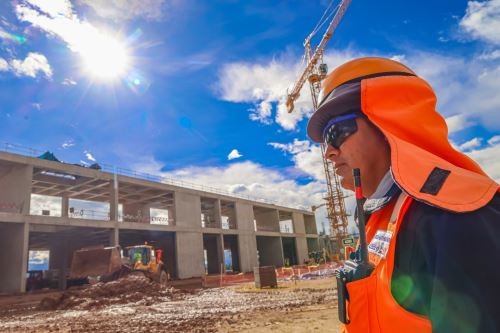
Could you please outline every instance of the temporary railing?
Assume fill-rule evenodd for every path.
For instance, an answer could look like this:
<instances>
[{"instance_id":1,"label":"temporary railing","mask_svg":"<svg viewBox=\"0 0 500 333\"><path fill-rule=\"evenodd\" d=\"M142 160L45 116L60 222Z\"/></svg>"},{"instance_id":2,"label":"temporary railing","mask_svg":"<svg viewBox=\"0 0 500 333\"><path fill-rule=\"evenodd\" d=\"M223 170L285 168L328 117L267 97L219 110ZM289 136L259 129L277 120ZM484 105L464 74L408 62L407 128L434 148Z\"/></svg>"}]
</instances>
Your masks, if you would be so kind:
<instances>
[{"instance_id":1,"label":"temporary railing","mask_svg":"<svg viewBox=\"0 0 500 333\"><path fill-rule=\"evenodd\" d=\"M279 202L274 200L255 197L243 194L234 193L214 187L194 183L168 177L151 174L114 166L109 164L99 163L103 171L119 175L132 177L144 180L158 182L170 185L186 188L233 197L285 207L286 207L309 211L309 208L301 205L293 205ZM14 144L5 142L0 144L0 151L16 153L32 157L36 157L43 154L42 150L26 147L22 145Z\"/></svg>"}]
</instances>

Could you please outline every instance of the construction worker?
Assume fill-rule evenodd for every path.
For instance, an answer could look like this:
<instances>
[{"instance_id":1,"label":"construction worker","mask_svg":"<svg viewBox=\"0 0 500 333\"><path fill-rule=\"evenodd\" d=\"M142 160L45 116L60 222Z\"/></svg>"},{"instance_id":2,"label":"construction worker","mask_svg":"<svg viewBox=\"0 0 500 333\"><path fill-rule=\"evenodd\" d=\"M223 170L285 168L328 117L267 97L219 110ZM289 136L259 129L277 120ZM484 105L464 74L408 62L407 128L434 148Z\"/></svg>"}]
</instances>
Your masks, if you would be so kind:
<instances>
[{"instance_id":1,"label":"construction worker","mask_svg":"<svg viewBox=\"0 0 500 333\"><path fill-rule=\"evenodd\" d=\"M370 277L347 283L349 323L344 325L344 331L349 333L366 332L422 333L429 332L500 332L500 287L496 284L500 279L500 204L499 185L485 174L477 163L450 146L445 119L435 111L436 97L430 85L409 68L398 62L382 58L360 58L345 63L328 75L323 82L323 95L319 107L310 119L307 129L309 137L315 142L327 144L326 158L333 162L343 188L354 190L352 168L360 168L365 202L363 207L367 217L366 230L370 262L376 266Z\"/></svg>"}]
</instances>

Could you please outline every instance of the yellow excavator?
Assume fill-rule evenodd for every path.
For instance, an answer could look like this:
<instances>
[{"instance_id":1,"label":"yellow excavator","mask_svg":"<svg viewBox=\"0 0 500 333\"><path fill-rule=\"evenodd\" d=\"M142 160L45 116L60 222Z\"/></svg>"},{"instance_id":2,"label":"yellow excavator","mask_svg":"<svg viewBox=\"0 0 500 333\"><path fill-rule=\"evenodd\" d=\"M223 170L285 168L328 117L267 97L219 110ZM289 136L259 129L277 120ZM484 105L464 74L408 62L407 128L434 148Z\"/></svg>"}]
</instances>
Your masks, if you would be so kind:
<instances>
[{"instance_id":1,"label":"yellow excavator","mask_svg":"<svg viewBox=\"0 0 500 333\"><path fill-rule=\"evenodd\" d=\"M141 272L152 280L165 285L169 279L165 264L162 260L163 251L147 244L126 247L122 252L121 246L109 247L91 247L80 249L74 252L70 272L70 278L75 278L98 277L100 281L109 281L117 279L131 272Z\"/></svg>"}]
</instances>

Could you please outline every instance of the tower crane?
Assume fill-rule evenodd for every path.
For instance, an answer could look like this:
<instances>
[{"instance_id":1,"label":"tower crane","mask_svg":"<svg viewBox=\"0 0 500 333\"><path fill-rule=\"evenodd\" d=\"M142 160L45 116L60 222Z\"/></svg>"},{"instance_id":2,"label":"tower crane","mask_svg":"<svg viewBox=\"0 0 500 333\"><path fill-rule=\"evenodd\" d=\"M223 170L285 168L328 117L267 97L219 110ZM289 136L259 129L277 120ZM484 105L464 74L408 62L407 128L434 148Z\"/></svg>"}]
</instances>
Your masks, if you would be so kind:
<instances>
[{"instance_id":1,"label":"tower crane","mask_svg":"<svg viewBox=\"0 0 500 333\"><path fill-rule=\"evenodd\" d=\"M321 82L325 77L328 71L327 65L323 61L324 52L327 44L339 24L352 0L342 0L335 8L331 8L335 0L332 0L317 25L304 41L306 66L295 83L291 91L287 92L287 96L286 105L289 113L293 112L294 108L294 102L299 98L301 90L307 80L309 83L314 111L318 108L318 100L321 88ZM340 252L343 237L344 239L347 235L347 227L348 223L343 194L338 176L334 173L332 163L325 159L326 146L321 143L321 151L327 189L327 197L325 197L328 217L330 224L330 238L337 244L337 248ZM320 42L314 51L311 45L311 40L314 36L332 16L333 16Z\"/></svg>"}]
</instances>

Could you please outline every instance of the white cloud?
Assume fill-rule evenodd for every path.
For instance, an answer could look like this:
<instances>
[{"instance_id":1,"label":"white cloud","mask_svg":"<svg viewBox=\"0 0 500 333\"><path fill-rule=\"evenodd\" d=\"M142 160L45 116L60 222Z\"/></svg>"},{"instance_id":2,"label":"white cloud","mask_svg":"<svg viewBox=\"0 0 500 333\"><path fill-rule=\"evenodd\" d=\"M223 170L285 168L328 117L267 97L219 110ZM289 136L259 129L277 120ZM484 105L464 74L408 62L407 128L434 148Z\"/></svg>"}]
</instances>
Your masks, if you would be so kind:
<instances>
[{"instance_id":1,"label":"white cloud","mask_svg":"<svg viewBox=\"0 0 500 333\"><path fill-rule=\"evenodd\" d=\"M43 0L26 0L25 2L30 5L37 8L41 11L53 17L60 16L67 16L72 15L72 6L70 0L53 0L49 1Z\"/></svg>"},{"instance_id":2,"label":"white cloud","mask_svg":"<svg viewBox=\"0 0 500 333\"><path fill-rule=\"evenodd\" d=\"M65 141L61 146L63 149L67 149L72 147L76 145L75 144L72 140L67 140L69 141Z\"/></svg>"},{"instance_id":3,"label":"white cloud","mask_svg":"<svg viewBox=\"0 0 500 333\"><path fill-rule=\"evenodd\" d=\"M500 143L500 135L497 135L492 137L487 141L489 145L493 145L492 146L497 144Z\"/></svg>"},{"instance_id":4,"label":"white cloud","mask_svg":"<svg viewBox=\"0 0 500 333\"><path fill-rule=\"evenodd\" d=\"M465 15L459 23L461 28L467 33L474 38L486 41L487 42L495 44L500 44L500 0L490 0L488 1L469 1L467 7Z\"/></svg>"},{"instance_id":5,"label":"white cloud","mask_svg":"<svg viewBox=\"0 0 500 333\"><path fill-rule=\"evenodd\" d=\"M15 5L15 11L19 20L31 23L34 26L44 31L50 36L59 38L65 42L70 50L81 55L83 59L91 69L95 67L97 63L109 65L113 65L113 61L119 64L126 63L125 50L125 46L111 35L99 30L87 21L81 20L77 16L68 0L47 1L37 0L26 0ZM107 57L114 57L110 60L102 57L102 53L106 53ZM100 50L101 54L97 53L96 50Z\"/></svg>"},{"instance_id":6,"label":"white cloud","mask_svg":"<svg viewBox=\"0 0 500 333\"><path fill-rule=\"evenodd\" d=\"M313 144L307 140L303 141L296 139L291 143L286 144L271 142L269 145L292 155L292 160L296 168L306 174L321 182L325 182L325 177L323 164L321 154L321 149L319 145Z\"/></svg>"},{"instance_id":7,"label":"white cloud","mask_svg":"<svg viewBox=\"0 0 500 333\"><path fill-rule=\"evenodd\" d=\"M308 184L302 185L284 175L277 170L265 167L259 164L249 161L233 163L225 167L196 167L192 166L168 172L161 172L162 164L151 158L149 161L133 166L133 168L139 171L160 175L169 179L176 179L181 180L186 183L199 184L224 190L233 195L245 195L255 198L261 198L286 205L309 209L313 205L317 205L322 202L322 198L325 187L321 182L315 181Z\"/></svg>"},{"instance_id":8,"label":"white cloud","mask_svg":"<svg viewBox=\"0 0 500 333\"><path fill-rule=\"evenodd\" d=\"M226 64L220 71L217 86L217 91L220 98L226 101L241 103L251 103L255 106L249 109L250 113L249 118L255 121L259 121L265 124L273 123L273 113L275 114L274 119L281 127L287 130L294 130L299 122L312 114L312 103L308 84L305 84L298 99L295 103L295 110L289 114L285 105L287 89L291 89L294 82L298 79L297 75L303 70L303 64L298 61L298 57L290 54L286 54L269 62L255 63L247 63L239 62ZM325 56L325 62L333 68L350 59L362 54L349 51L329 53Z\"/></svg>"},{"instance_id":9,"label":"white cloud","mask_svg":"<svg viewBox=\"0 0 500 333\"><path fill-rule=\"evenodd\" d=\"M494 60L500 59L500 50L493 50L495 51L485 52L483 53L478 56L478 59L483 60L489 61Z\"/></svg>"},{"instance_id":10,"label":"white cloud","mask_svg":"<svg viewBox=\"0 0 500 333\"><path fill-rule=\"evenodd\" d=\"M9 65L7 61L5 59L1 58L0 59L0 71L8 71L9 69Z\"/></svg>"},{"instance_id":11,"label":"white cloud","mask_svg":"<svg viewBox=\"0 0 500 333\"><path fill-rule=\"evenodd\" d=\"M40 103L33 103L31 104L33 108L39 111L41 110L42 106L42 104Z\"/></svg>"},{"instance_id":12,"label":"white cloud","mask_svg":"<svg viewBox=\"0 0 500 333\"><path fill-rule=\"evenodd\" d=\"M50 78L52 77L52 69L46 57L42 54L38 53L30 52L24 60L14 59L10 61L10 68L15 75L20 76L27 76L35 78L39 74L43 74L45 77Z\"/></svg>"},{"instance_id":13,"label":"white cloud","mask_svg":"<svg viewBox=\"0 0 500 333\"><path fill-rule=\"evenodd\" d=\"M49 253L51 253L47 250L43 251L39 251L35 250L33 251L29 251L29 263L32 264L48 264L49 258Z\"/></svg>"},{"instance_id":14,"label":"white cloud","mask_svg":"<svg viewBox=\"0 0 500 333\"><path fill-rule=\"evenodd\" d=\"M162 18L164 11L165 0L78 0L79 3L86 5L92 8L95 12L98 15L105 18L109 18L117 20L128 20L137 17L142 17L151 20L158 20Z\"/></svg>"},{"instance_id":15,"label":"white cloud","mask_svg":"<svg viewBox=\"0 0 500 333\"><path fill-rule=\"evenodd\" d=\"M241 155L237 149L234 149L228 154L227 159L230 160L236 159L241 157L244 155Z\"/></svg>"},{"instance_id":16,"label":"white cloud","mask_svg":"<svg viewBox=\"0 0 500 333\"><path fill-rule=\"evenodd\" d=\"M480 138L476 137L462 144L457 148L462 151L467 151L472 149L477 148L481 146L482 138Z\"/></svg>"},{"instance_id":17,"label":"white cloud","mask_svg":"<svg viewBox=\"0 0 500 333\"><path fill-rule=\"evenodd\" d=\"M65 78L62 82L63 85L77 85L77 82L74 80L69 78Z\"/></svg>"},{"instance_id":18,"label":"white cloud","mask_svg":"<svg viewBox=\"0 0 500 333\"><path fill-rule=\"evenodd\" d=\"M496 181L500 183L500 136L494 136L488 140L489 146L476 150L465 153L469 156L474 160L479 163L485 172Z\"/></svg>"},{"instance_id":19,"label":"white cloud","mask_svg":"<svg viewBox=\"0 0 500 333\"><path fill-rule=\"evenodd\" d=\"M87 159L93 162L96 162L96 159L95 158L90 152L86 151L84 152Z\"/></svg>"},{"instance_id":20,"label":"white cloud","mask_svg":"<svg viewBox=\"0 0 500 333\"><path fill-rule=\"evenodd\" d=\"M467 120L467 118L463 115L459 114L459 115L450 116L445 119L448 127L449 133L452 133L457 132L463 129L473 126L475 124L471 121Z\"/></svg>"}]
</instances>

